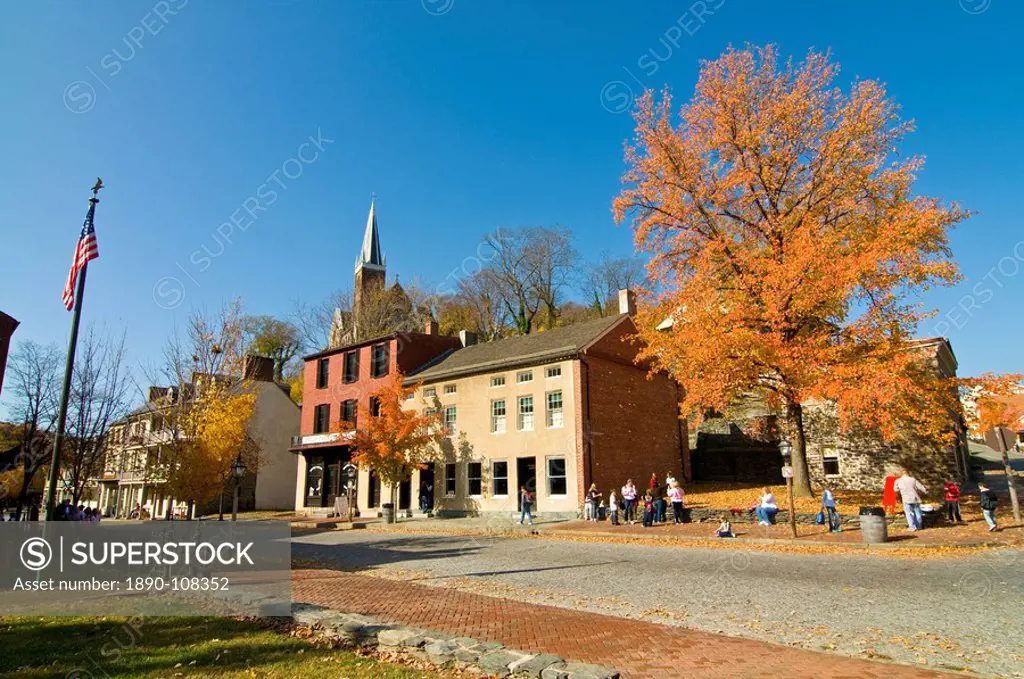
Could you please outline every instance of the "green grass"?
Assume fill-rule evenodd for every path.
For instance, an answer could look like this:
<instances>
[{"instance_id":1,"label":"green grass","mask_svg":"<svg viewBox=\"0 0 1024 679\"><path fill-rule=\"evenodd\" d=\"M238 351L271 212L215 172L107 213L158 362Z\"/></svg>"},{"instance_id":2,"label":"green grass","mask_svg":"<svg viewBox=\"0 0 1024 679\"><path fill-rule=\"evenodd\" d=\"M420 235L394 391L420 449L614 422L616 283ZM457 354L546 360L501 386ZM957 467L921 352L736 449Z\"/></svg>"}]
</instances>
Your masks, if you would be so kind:
<instances>
[{"instance_id":1,"label":"green grass","mask_svg":"<svg viewBox=\"0 0 1024 679\"><path fill-rule=\"evenodd\" d=\"M225 618L160 617L156 618L0 617L0 677L7 679L107 679L175 678L215 677L219 679L270 678L426 679L442 676L380 662L345 651L322 648L249 622Z\"/></svg>"}]
</instances>

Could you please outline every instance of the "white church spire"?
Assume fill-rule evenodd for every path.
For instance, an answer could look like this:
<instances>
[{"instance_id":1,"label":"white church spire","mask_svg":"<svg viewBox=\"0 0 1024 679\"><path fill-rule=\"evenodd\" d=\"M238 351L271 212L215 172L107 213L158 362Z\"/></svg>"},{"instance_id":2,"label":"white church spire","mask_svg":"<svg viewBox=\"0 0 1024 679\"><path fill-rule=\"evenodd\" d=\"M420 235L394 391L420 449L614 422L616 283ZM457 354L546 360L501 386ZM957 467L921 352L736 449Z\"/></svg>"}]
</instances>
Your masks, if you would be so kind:
<instances>
[{"instance_id":1,"label":"white church spire","mask_svg":"<svg viewBox=\"0 0 1024 679\"><path fill-rule=\"evenodd\" d=\"M374 269L382 271L385 269L385 259L381 250L375 204L375 193L371 199L371 203L362 246L359 257L356 262L356 271L361 268Z\"/></svg>"}]
</instances>

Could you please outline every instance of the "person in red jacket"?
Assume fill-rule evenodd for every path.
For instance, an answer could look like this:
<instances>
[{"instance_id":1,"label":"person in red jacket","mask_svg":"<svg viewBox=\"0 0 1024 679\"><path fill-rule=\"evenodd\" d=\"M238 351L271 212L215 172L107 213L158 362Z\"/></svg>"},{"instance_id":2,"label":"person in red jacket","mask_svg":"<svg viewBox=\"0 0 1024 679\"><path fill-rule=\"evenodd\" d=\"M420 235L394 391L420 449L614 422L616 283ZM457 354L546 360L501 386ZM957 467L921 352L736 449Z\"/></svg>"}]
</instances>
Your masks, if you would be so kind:
<instances>
[{"instance_id":1,"label":"person in red jacket","mask_svg":"<svg viewBox=\"0 0 1024 679\"><path fill-rule=\"evenodd\" d=\"M955 523L959 524L963 523L959 505L960 489L955 480L951 479L943 485L947 520L951 523Z\"/></svg>"}]
</instances>

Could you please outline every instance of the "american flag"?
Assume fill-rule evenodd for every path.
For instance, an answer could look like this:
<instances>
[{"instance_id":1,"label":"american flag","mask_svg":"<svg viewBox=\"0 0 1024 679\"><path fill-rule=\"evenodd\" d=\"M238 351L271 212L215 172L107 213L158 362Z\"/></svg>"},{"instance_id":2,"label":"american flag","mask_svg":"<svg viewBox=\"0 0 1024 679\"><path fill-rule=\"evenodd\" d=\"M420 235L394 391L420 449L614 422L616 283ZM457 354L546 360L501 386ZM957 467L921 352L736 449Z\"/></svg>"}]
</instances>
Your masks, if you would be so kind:
<instances>
[{"instance_id":1,"label":"american flag","mask_svg":"<svg viewBox=\"0 0 1024 679\"><path fill-rule=\"evenodd\" d=\"M69 312L74 306L74 292L79 272L84 268L89 261L98 258L98 247L92 219L92 210L86 221L76 246L73 260L63 292L63 301L66 308Z\"/></svg>"}]
</instances>

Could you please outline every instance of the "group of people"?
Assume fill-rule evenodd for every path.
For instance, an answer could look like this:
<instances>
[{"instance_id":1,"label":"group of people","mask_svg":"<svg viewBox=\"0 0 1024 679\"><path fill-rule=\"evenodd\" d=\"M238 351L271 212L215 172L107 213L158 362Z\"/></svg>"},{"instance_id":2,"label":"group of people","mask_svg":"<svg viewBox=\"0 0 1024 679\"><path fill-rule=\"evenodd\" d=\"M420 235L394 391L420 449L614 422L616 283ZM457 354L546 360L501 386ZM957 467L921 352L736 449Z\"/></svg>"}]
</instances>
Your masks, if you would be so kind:
<instances>
[{"instance_id":1,"label":"group of people","mask_svg":"<svg viewBox=\"0 0 1024 679\"><path fill-rule=\"evenodd\" d=\"M99 509L88 507L82 504L75 506L70 499L65 499L55 508L54 519L58 521L73 521L99 523L101 516Z\"/></svg>"},{"instance_id":2,"label":"group of people","mask_svg":"<svg viewBox=\"0 0 1024 679\"><path fill-rule=\"evenodd\" d=\"M606 506L602 495L595 483L591 485L586 495L584 509L584 520L595 521L601 520L601 508L606 509L612 525L635 524L639 516L642 525L647 528L660 523L668 523L668 507L672 508L672 523L684 523L684 508L685 494L681 485L671 472L666 472L664 482L660 482L656 474L652 474L645 492L642 496L631 478L619 490L613 489L609 491Z\"/></svg>"},{"instance_id":3,"label":"group of people","mask_svg":"<svg viewBox=\"0 0 1024 679\"><path fill-rule=\"evenodd\" d=\"M883 494L883 505L891 514L895 509L895 499L898 494L903 507L909 530L913 532L923 528L922 495L928 494L927 488L905 470L898 477L892 476L886 478ZM946 519L949 523L964 524L961 513L960 504L961 489L954 479L949 479L943 486L943 494ZM978 482L980 501L983 516L990 532L998 531L999 527L995 515L998 499L996 493L984 482Z\"/></svg>"}]
</instances>

